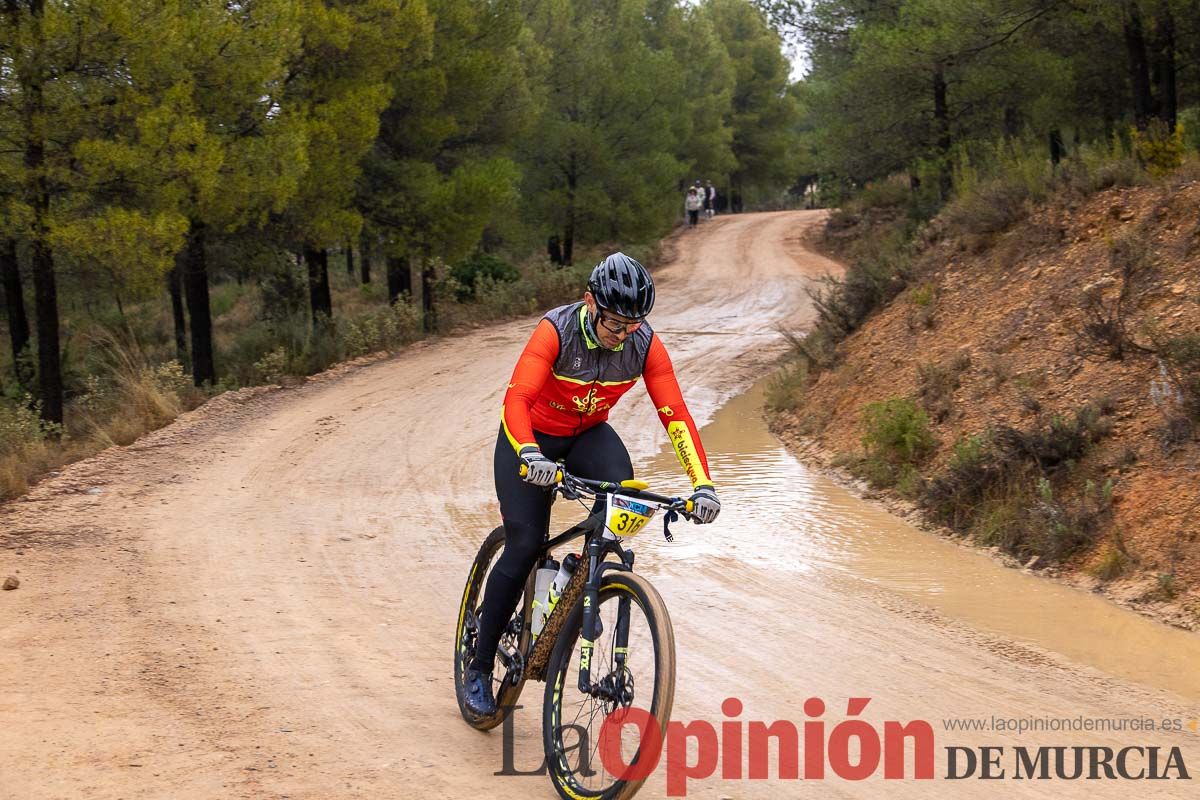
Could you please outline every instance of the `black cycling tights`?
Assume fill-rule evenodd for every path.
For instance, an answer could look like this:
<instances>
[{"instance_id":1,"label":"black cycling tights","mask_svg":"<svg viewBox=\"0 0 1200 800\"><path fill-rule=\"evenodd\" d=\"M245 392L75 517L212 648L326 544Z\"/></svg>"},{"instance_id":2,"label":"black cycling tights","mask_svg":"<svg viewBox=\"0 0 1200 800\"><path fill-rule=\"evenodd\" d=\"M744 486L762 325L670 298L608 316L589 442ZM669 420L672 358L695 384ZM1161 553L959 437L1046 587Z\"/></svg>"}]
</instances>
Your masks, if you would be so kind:
<instances>
[{"instance_id":1,"label":"black cycling tights","mask_svg":"<svg viewBox=\"0 0 1200 800\"><path fill-rule=\"evenodd\" d=\"M519 475L520 460L501 428L497 441L494 458L495 481L505 530L505 546L488 579L481 611L480 630L472 668L484 672L491 672L502 629L511 617L548 533L552 497L548 489L526 483ZM537 442L546 457L556 461L563 460L569 473L585 478L618 481L634 477L631 462L624 444L610 425L601 423L574 437L558 437L535 432Z\"/></svg>"}]
</instances>

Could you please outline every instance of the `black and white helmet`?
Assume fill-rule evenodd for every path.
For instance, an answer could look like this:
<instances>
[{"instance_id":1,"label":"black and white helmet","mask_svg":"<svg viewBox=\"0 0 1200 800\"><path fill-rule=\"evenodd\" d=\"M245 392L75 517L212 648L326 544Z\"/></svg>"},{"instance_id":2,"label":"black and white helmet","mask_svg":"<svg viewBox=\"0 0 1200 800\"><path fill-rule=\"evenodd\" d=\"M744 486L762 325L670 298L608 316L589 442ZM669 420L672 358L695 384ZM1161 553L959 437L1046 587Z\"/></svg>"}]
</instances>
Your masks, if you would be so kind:
<instances>
[{"instance_id":1,"label":"black and white helmet","mask_svg":"<svg viewBox=\"0 0 1200 800\"><path fill-rule=\"evenodd\" d=\"M653 308L655 297L653 281L647 269L636 260L618 251L608 256L595 267L588 282L588 287L600 308L626 318L639 320L645 318Z\"/></svg>"}]
</instances>

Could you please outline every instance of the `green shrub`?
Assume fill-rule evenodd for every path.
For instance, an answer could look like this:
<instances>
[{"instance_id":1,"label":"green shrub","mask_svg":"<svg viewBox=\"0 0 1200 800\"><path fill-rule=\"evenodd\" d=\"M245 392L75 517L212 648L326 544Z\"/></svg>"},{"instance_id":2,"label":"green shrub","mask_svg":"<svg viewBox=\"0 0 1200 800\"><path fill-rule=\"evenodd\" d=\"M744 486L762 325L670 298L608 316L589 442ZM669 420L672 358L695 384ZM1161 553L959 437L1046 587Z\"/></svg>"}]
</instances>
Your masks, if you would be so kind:
<instances>
[{"instance_id":1,"label":"green shrub","mask_svg":"<svg viewBox=\"0 0 1200 800\"><path fill-rule=\"evenodd\" d=\"M522 276L516 266L493 255L481 252L475 254L451 267L449 274L458 284L456 299L460 302L467 302L478 295L477 289L488 288L481 285L481 279L487 279L489 286L518 281Z\"/></svg>"},{"instance_id":2,"label":"green shrub","mask_svg":"<svg viewBox=\"0 0 1200 800\"><path fill-rule=\"evenodd\" d=\"M817 369L825 369L834 365L837 356L836 342L827 330L819 327L807 333L800 342L798 349L800 353L810 366Z\"/></svg>"},{"instance_id":3,"label":"green shrub","mask_svg":"<svg viewBox=\"0 0 1200 800\"><path fill-rule=\"evenodd\" d=\"M1178 124L1173 132L1169 131L1165 122L1155 119L1150 123L1145 131L1140 131L1135 128L1130 131L1134 149L1139 160L1153 177L1161 177L1179 168L1182 164L1186 148L1183 125Z\"/></svg>"},{"instance_id":4,"label":"green shrub","mask_svg":"<svg viewBox=\"0 0 1200 800\"><path fill-rule=\"evenodd\" d=\"M1100 557L1088 570L1093 575L1103 581L1111 581L1123 574L1127 569L1129 560L1127 556L1116 547L1108 547Z\"/></svg>"},{"instance_id":5,"label":"green shrub","mask_svg":"<svg viewBox=\"0 0 1200 800\"><path fill-rule=\"evenodd\" d=\"M935 519L955 529L964 529L971 526L973 517L979 512L979 506L1004 476L1003 468L990 448L990 440L980 435L962 437L955 443L952 454L943 473L928 484L923 497L923 502Z\"/></svg>"},{"instance_id":6,"label":"green shrub","mask_svg":"<svg viewBox=\"0 0 1200 800\"><path fill-rule=\"evenodd\" d=\"M909 302L919 308L926 308L932 304L936 295L936 291L933 285L926 283L913 288L909 295Z\"/></svg>"},{"instance_id":7,"label":"green shrub","mask_svg":"<svg viewBox=\"0 0 1200 800\"><path fill-rule=\"evenodd\" d=\"M896 464L910 464L920 460L934 448L936 442L929 428L929 422L925 412L912 401L905 398L892 398L887 400L868 404L864 409L865 431L863 437L863 444L869 455L876 455Z\"/></svg>"},{"instance_id":8,"label":"green shrub","mask_svg":"<svg viewBox=\"0 0 1200 800\"><path fill-rule=\"evenodd\" d=\"M874 209L893 209L906 207L910 201L911 192L906 179L893 177L885 180L870 182L846 204L846 211L859 214Z\"/></svg>"},{"instance_id":9,"label":"green shrub","mask_svg":"<svg viewBox=\"0 0 1200 800\"><path fill-rule=\"evenodd\" d=\"M54 453L61 447L53 440L64 432L61 426L41 421L39 414L39 405L33 402L31 397L25 395L16 403L0 399L0 501L15 497L26 489L31 478L46 469L51 469L59 463Z\"/></svg>"},{"instance_id":10,"label":"green shrub","mask_svg":"<svg viewBox=\"0 0 1200 800\"><path fill-rule=\"evenodd\" d=\"M1029 215L1032 201L1036 198L1023 183L1010 181L1005 178L995 178L982 184L973 192L960 196L947 205L940 217L954 228L968 233L979 234L1000 233Z\"/></svg>"},{"instance_id":11,"label":"green shrub","mask_svg":"<svg viewBox=\"0 0 1200 800\"><path fill-rule=\"evenodd\" d=\"M926 484L920 499L933 518L957 530L970 532L981 541L1019 556L1040 555L1052 560L1062 559L1092 544L1110 520L1115 484L1110 480L1099 485L1087 480L1070 501L1058 498L1055 485L1065 485L1075 465L1100 438L1110 433L1112 404L1102 399L1083 406L1071 417L1058 416L1025 432L1003 426L985 435L959 439L943 472Z\"/></svg>"},{"instance_id":12,"label":"green shrub","mask_svg":"<svg viewBox=\"0 0 1200 800\"><path fill-rule=\"evenodd\" d=\"M231 310L244 292L243 287L234 282L222 282L212 286L210 292L210 312L213 319L223 316Z\"/></svg>"},{"instance_id":13,"label":"green shrub","mask_svg":"<svg viewBox=\"0 0 1200 800\"><path fill-rule=\"evenodd\" d=\"M421 337L422 333L422 314L420 309L412 303L399 301L393 304L376 309L344 321L338 328L343 352L349 357L353 357L379 351L392 351Z\"/></svg>"},{"instance_id":14,"label":"green shrub","mask_svg":"<svg viewBox=\"0 0 1200 800\"><path fill-rule=\"evenodd\" d=\"M1014 553L1018 551L1025 531L1025 521L1023 513L1029 502L1028 493L1018 484L983 501L974 511L969 528L971 536L983 546L998 547L1005 552Z\"/></svg>"},{"instance_id":15,"label":"green shrub","mask_svg":"<svg viewBox=\"0 0 1200 800\"><path fill-rule=\"evenodd\" d=\"M972 234L991 234L1001 232L1028 216L1033 204L1046 198L1054 188L1054 174L1042 141L1029 140L1014 142L1006 139L990 144L966 144L958 148L954 170L955 197L941 212L941 219L952 228Z\"/></svg>"},{"instance_id":16,"label":"green shrub","mask_svg":"<svg viewBox=\"0 0 1200 800\"><path fill-rule=\"evenodd\" d=\"M300 269L289 261L278 265L263 278L260 285L261 317L266 320L284 320L302 314L308 306L308 290L306 278L302 275Z\"/></svg>"},{"instance_id":17,"label":"green shrub","mask_svg":"<svg viewBox=\"0 0 1200 800\"><path fill-rule=\"evenodd\" d=\"M1059 172L1061 182L1079 195L1087 196L1112 187L1144 185L1150 179L1132 151L1130 145L1120 136L1115 134L1110 141L1083 145L1060 165Z\"/></svg>"},{"instance_id":18,"label":"green shrub","mask_svg":"<svg viewBox=\"0 0 1200 800\"><path fill-rule=\"evenodd\" d=\"M773 411L792 411L799 407L803 400L803 394L808 382L809 368L807 360L801 360L796 363L785 366L772 377L767 385L766 396L766 406Z\"/></svg>"},{"instance_id":19,"label":"green shrub","mask_svg":"<svg viewBox=\"0 0 1200 800\"><path fill-rule=\"evenodd\" d=\"M842 464L855 476L866 481L873 489L892 489L901 496L910 499L919 499L923 489L924 480L917 468L911 464L895 463L877 454L869 454L865 456L848 458Z\"/></svg>"},{"instance_id":20,"label":"green shrub","mask_svg":"<svg viewBox=\"0 0 1200 800\"><path fill-rule=\"evenodd\" d=\"M287 316L281 315L267 321L257 321L232 333L227 343L222 343L217 354L217 366L221 373L220 377L233 387L255 385L264 377L255 366L273 351L282 350L288 355L286 374L297 374L301 371L292 361L294 355L302 351L311 326L308 313L303 310ZM273 375L277 381L279 374Z\"/></svg>"},{"instance_id":21,"label":"green shrub","mask_svg":"<svg viewBox=\"0 0 1200 800\"><path fill-rule=\"evenodd\" d=\"M1200 150L1200 105L1193 105L1187 108L1180 109L1177 116L1177 124L1184 131L1183 137L1185 149L1194 153Z\"/></svg>"},{"instance_id":22,"label":"green shrub","mask_svg":"<svg viewBox=\"0 0 1200 800\"><path fill-rule=\"evenodd\" d=\"M284 347L280 346L269 352L253 364L253 369L258 375L258 381L267 384L279 383L288 373L289 360L287 352Z\"/></svg>"},{"instance_id":23,"label":"green shrub","mask_svg":"<svg viewBox=\"0 0 1200 800\"><path fill-rule=\"evenodd\" d=\"M808 291L818 314L814 331L834 346L859 327L873 311L887 304L907 286L912 276L911 253L904 231L894 225L892 228L861 240L854 246L848 256L849 265L842 279L828 276Z\"/></svg>"},{"instance_id":24,"label":"green shrub","mask_svg":"<svg viewBox=\"0 0 1200 800\"><path fill-rule=\"evenodd\" d=\"M1175 599L1178 595L1179 589L1174 572L1165 572L1156 574L1156 583L1152 595L1156 598L1169 601Z\"/></svg>"},{"instance_id":25,"label":"green shrub","mask_svg":"<svg viewBox=\"0 0 1200 800\"><path fill-rule=\"evenodd\" d=\"M0 402L0 456L16 455L46 439L61 434L61 426L43 421L39 414L40 402L35 403L29 395L25 395L19 403Z\"/></svg>"},{"instance_id":26,"label":"green shrub","mask_svg":"<svg viewBox=\"0 0 1200 800\"><path fill-rule=\"evenodd\" d=\"M300 370L302 374L311 375L324 371L345 357L340 337L335 330L325 326L319 326L310 330L309 334L299 355Z\"/></svg>"}]
</instances>

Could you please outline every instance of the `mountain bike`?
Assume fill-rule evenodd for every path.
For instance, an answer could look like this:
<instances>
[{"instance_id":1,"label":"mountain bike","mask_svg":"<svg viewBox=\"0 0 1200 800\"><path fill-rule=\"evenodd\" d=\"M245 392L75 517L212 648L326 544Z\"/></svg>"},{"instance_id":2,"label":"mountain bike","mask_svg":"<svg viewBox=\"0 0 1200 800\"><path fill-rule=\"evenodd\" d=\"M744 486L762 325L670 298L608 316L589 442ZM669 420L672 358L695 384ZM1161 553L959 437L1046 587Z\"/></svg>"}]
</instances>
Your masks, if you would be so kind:
<instances>
[{"instance_id":1,"label":"mountain bike","mask_svg":"<svg viewBox=\"0 0 1200 800\"><path fill-rule=\"evenodd\" d=\"M542 721L543 745L548 772L560 796L569 800L610 800L633 797L646 778L627 768L639 764L643 729L622 725L609 732L609 755L619 751L619 764L606 763L599 750L605 720L620 709L639 709L642 724L656 724L655 742L669 720L674 694L675 653L673 627L663 599L646 578L634 572L634 554L625 543L644 528L657 511L664 511L664 536L671 542L669 523L681 518L692 519L692 501L650 493L644 481L628 480L618 483L580 478L562 470L552 491L568 500L577 501L591 512L587 518L545 542L526 584L524 594L501 636L492 681L499 711L487 719L473 716L464 703L466 673L475 651L482 597L489 571L498 559L504 543L504 527L495 528L482 544L470 571L461 601L455 638L454 675L460 711L467 723L482 731L499 726L513 709L528 679L545 681ZM578 563L537 635L533 631L535 568L559 548L582 537Z\"/></svg>"}]
</instances>

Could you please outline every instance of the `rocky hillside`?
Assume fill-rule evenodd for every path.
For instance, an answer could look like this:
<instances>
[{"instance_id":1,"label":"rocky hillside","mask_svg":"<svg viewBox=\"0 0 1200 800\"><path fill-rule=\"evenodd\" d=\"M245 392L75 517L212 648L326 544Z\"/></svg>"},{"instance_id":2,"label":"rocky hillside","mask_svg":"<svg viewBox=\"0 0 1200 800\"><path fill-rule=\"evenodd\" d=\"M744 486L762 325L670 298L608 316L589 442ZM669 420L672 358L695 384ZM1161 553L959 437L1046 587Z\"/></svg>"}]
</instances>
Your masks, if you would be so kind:
<instances>
[{"instance_id":1,"label":"rocky hillside","mask_svg":"<svg viewBox=\"0 0 1200 800\"><path fill-rule=\"evenodd\" d=\"M891 301L875 310L827 355L817 354L806 377L778 387L776 429L830 465L844 468L892 498L905 498L928 521L1005 554L1012 564L1048 570L1185 627L1200 627L1200 212L1200 181L1178 180L1172 184L1117 188L1044 205L1004 232L974 235L943 219L926 226ZM870 215L835 214L824 235L826 247L879 235Z\"/></svg>"}]
</instances>

